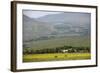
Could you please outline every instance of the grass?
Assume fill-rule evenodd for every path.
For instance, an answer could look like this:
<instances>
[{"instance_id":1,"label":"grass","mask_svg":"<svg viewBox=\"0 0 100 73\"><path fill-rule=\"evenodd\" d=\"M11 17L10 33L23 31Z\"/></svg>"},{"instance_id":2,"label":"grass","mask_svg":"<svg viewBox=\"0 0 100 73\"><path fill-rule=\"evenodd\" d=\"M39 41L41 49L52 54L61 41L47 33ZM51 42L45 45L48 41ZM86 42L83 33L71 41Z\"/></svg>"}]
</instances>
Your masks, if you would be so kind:
<instances>
[{"instance_id":1,"label":"grass","mask_svg":"<svg viewBox=\"0 0 100 73\"><path fill-rule=\"evenodd\" d=\"M32 47L31 49L35 50L36 49L40 49L49 48L53 48L60 47L66 45L67 46L80 47L90 47L90 38L88 37L82 37L78 36L80 37L66 37L58 38L54 38L46 40L33 41L28 43L28 45Z\"/></svg>"},{"instance_id":2,"label":"grass","mask_svg":"<svg viewBox=\"0 0 100 73\"><path fill-rule=\"evenodd\" d=\"M89 53L54 53L50 54L29 54L23 55L23 62L34 62L47 61L53 61L66 60L80 60L91 59L91 54Z\"/></svg>"},{"instance_id":3,"label":"grass","mask_svg":"<svg viewBox=\"0 0 100 73\"><path fill-rule=\"evenodd\" d=\"M46 40L33 41L28 43L32 48L30 48L30 49L37 50L38 49L53 48L55 49L57 47L65 46L80 47L90 47L91 42L90 44L90 38L88 37L63 37L61 38L54 38ZM91 54L89 53L56 53L48 54L50 53L46 54L23 54L23 62L33 62L48 61L52 61L67 60L80 60L91 59ZM29 48L27 48L25 49L29 49Z\"/></svg>"}]
</instances>

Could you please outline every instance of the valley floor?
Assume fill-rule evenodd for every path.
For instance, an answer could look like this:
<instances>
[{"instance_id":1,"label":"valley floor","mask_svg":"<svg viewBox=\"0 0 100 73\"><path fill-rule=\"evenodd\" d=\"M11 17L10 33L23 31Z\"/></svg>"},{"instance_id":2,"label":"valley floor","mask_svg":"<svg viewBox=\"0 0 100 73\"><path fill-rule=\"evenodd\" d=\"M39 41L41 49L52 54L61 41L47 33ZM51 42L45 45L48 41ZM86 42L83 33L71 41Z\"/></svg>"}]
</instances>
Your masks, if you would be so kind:
<instances>
[{"instance_id":1,"label":"valley floor","mask_svg":"<svg viewBox=\"0 0 100 73\"><path fill-rule=\"evenodd\" d=\"M55 61L68 60L82 60L91 59L91 54L89 53L53 53L49 54L27 54L23 55L23 62L35 62L48 61Z\"/></svg>"}]
</instances>

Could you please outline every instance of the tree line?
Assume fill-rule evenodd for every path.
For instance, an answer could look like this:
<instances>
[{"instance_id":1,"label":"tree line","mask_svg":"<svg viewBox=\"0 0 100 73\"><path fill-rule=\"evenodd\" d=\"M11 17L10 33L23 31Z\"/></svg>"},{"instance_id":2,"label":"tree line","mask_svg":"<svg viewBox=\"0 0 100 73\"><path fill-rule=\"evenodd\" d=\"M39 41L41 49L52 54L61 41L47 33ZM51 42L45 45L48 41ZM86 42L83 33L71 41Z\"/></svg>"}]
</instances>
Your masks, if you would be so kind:
<instances>
[{"instance_id":1,"label":"tree line","mask_svg":"<svg viewBox=\"0 0 100 73\"><path fill-rule=\"evenodd\" d=\"M88 47L77 47L67 46L64 46L60 47L52 48L38 49L36 50L35 48L35 50L31 48L24 48L23 50L23 54L40 54L53 53L87 53L88 52L89 53L90 52L90 48ZM64 49L65 51L66 52L63 51Z\"/></svg>"}]
</instances>

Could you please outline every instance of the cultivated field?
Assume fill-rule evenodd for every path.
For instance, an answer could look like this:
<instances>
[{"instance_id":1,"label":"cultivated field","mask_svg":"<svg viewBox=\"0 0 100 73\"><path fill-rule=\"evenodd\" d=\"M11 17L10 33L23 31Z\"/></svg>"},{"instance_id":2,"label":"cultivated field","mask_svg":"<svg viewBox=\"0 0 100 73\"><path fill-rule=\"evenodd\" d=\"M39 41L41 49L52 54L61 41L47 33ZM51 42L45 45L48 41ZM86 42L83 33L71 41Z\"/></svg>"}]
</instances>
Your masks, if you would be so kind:
<instances>
[{"instance_id":1,"label":"cultivated field","mask_svg":"<svg viewBox=\"0 0 100 73\"><path fill-rule=\"evenodd\" d=\"M23 55L23 62L34 62L47 61L54 61L67 60L80 60L87 59L91 59L91 57L90 53L56 53L54 54L33 54Z\"/></svg>"}]
</instances>

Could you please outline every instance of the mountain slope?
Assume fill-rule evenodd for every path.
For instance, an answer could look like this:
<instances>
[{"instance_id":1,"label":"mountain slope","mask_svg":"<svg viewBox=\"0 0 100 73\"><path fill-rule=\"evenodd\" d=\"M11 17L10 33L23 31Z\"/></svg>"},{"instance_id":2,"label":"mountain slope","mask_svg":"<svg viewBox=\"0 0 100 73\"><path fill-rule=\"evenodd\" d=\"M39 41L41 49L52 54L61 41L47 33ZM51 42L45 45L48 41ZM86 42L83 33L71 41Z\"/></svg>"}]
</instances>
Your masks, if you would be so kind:
<instances>
[{"instance_id":1,"label":"mountain slope","mask_svg":"<svg viewBox=\"0 0 100 73\"><path fill-rule=\"evenodd\" d=\"M72 25L76 24L75 25L79 24L77 25L81 25L84 24L82 25L89 24L90 24L90 19L91 21L90 16L92 16L88 13L84 13L74 12L61 12L63 13L55 14L48 15L38 18L38 20L46 22L58 23L59 21L59 23L64 22L68 23Z\"/></svg>"},{"instance_id":2,"label":"mountain slope","mask_svg":"<svg viewBox=\"0 0 100 73\"><path fill-rule=\"evenodd\" d=\"M57 39L61 38L65 38L69 36L70 37L81 37L79 36L83 37L86 36L84 37L88 37L90 36L90 32L91 16L89 13L75 13L69 12L71 13L67 12L68 13L61 12L63 13L56 14L52 14L46 15L42 17L38 18L31 18L23 14L23 44L24 48L30 47L31 48L35 46L33 46L33 42L36 43L41 41L41 42L49 40L52 40L52 38ZM48 42L47 45L45 46L48 46ZM43 46L42 43L41 46ZM36 46L38 46L37 44Z\"/></svg>"},{"instance_id":3,"label":"mountain slope","mask_svg":"<svg viewBox=\"0 0 100 73\"><path fill-rule=\"evenodd\" d=\"M48 23L52 23L52 25L54 25L56 30L57 30L58 33L66 35L64 34L67 34L69 36L74 35L72 36L77 35L90 35L90 29L91 19L91 15L89 13L85 13L73 12L62 12L58 14L51 14L38 18L39 21L48 22Z\"/></svg>"},{"instance_id":4,"label":"mountain slope","mask_svg":"<svg viewBox=\"0 0 100 73\"><path fill-rule=\"evenodd\" d=\"M38 21L32 18L30 18L27 16L23 15L23 40L26 41L32 40L38 38L43 37L41 36L46 36L50 34L55 31L54 27L47 23Z\"/></svg>"}]
</instances>

